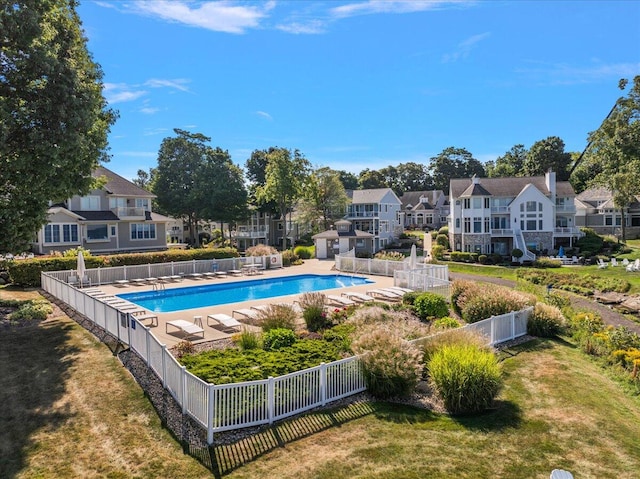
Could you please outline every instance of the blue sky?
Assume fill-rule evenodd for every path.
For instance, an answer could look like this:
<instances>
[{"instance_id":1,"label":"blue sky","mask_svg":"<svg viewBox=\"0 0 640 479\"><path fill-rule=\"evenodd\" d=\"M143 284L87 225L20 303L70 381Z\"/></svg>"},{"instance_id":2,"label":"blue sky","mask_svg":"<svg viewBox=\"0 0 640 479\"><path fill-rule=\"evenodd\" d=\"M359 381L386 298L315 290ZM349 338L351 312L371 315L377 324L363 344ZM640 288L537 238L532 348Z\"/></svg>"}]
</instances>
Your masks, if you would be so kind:
<instances>
[{"instance_id":1,"label":"blue sky","mask_svg":"<svg viewBox=\"0 0 640 479\"><path fill-rule=\"evenodd\" d=\"M253 150L277 146L301 150L315 167L325 166L354 172L410 162L426 163L449 145L467 149L480 161L492 160L520 142L529 148L534 142L553 135L564 139L567 151L583 151L589 132L597 128L619 96L618 80L640 74L640 1L326 1L211 2L193 1L82 1L78 9L93 58L104 70L105 98L121 114L109 137L112 159L107 167L128 178L135 178L137 170L156 166L160 143L178 128L212 137L211 145L228 150L234 162L242 166Z\"/></svg>"}]
</instances>

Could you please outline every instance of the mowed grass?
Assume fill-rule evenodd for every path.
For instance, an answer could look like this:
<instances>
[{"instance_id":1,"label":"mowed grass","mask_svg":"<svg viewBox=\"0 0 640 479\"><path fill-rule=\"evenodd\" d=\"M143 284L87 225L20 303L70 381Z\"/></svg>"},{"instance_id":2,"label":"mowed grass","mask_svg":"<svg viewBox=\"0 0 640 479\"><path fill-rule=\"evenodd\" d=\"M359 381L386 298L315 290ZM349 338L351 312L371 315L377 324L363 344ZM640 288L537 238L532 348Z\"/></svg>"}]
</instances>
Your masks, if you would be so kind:
<instances>
[{"instance_id":1,"label":"mowed grass","mask_svg":"<svg viewBox=\"0 0 640 479\"><path fill-rule=\"evenodd\" d=\"M160 425L157 415L136 384L107 347L65 316L55 316L36 327L0 332L0 369L2 412L0 416L0 477L12 478L127 478L131 477L176 478L196 477L329 479L340 478L548 478L552 468L570 469L576 478L637 478L640 470L640 398L625 395L620 385L607 377L600 368L573 345L563 341L537 340L501 353L506 383L495 409L476 417L454 417L401 405L362 402L309 414L286 421L229 445L216 446L207 451L195 451L213 463L211 472L182 452L181 448Z\"/></svg>"},{"instance_id":2,"label":"mowed grass","mask_svg":"<svg viewBox=\"0 0 640 479\"><path fill-rule=\"evenodd\" d=\"M192 457L183 454L182 448L161 426L159 418L137 384L109 349L76 323L64 315L57 315L38 325L0 331L0 453L0 478L196 478L211 477L211 473ZM27 299L37 297L37 293L20 293L0 289L1 298Z\"/></svg>"}]
</instances>

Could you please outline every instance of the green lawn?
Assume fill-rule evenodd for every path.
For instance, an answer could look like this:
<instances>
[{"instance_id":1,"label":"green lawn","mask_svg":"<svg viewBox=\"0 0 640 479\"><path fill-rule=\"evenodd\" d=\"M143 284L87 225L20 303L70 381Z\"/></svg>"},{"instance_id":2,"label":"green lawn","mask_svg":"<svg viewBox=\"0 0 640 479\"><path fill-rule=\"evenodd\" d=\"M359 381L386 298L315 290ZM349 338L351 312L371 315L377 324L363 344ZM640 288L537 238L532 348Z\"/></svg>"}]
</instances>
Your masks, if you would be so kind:
<instances>
[{"instance_id":1,"label":"green lawn","mask_svg":"<svg viewBox=\"0 0 640 479\"><path fill-rule=\"evenodd\" d=\"M132 477L167 478L221 477L236 478L270 477L303 479L370 478L548 478L553 467L571 470L576 478L636 478L640 469L640 397L625 394L621 385L608 377L600 367L567 340L537 340L501 353L506 383L494 410L478 416L454 417L401 405L362 402L309 414L279 424L233 444L191 452L213 469L209 472L197 460L182 453L182 449L161 425L156 413L133 380L108 349L77 324L60 314L31 329L3 330L0 335L0 400L4 406L0 418L0 477L31 478L127 478ZM0 290L0 298L9 292Z\"/></svg>"}]
</instances>

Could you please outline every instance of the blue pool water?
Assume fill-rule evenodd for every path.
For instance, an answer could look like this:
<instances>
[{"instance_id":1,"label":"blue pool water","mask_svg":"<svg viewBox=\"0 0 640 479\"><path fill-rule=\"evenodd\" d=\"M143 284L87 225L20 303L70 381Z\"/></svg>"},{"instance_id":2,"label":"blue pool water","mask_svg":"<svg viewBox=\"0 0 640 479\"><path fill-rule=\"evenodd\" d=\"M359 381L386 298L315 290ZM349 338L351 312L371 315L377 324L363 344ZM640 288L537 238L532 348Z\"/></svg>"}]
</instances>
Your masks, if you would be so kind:
<instances>
[{"instance_id":1,"label":"blue pool water","mask_svg":"<svg viewBox=\"0 0 640 479\"><path fill-rule=\"evenodd\" d=\"M204 285L169 289L162 291L152 291L125 293L116 295L149 310L160 313L262 299L344 287L361 285L374 282L366 278L343 275L324 275L304 274L306 275L289 276L236 282L212 283Z\"/></svg>"}]
</instances>

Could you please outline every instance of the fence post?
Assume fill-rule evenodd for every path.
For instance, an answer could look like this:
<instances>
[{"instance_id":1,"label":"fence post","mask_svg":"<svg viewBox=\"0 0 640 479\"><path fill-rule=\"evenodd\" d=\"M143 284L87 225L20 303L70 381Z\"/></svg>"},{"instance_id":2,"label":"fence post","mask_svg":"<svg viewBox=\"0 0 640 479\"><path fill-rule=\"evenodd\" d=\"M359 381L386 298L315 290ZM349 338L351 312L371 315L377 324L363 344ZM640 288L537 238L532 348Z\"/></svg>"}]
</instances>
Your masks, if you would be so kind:
<instances>
[{"instance_id":1,"label":"fence post","mask_svg":"<svg viewBox=\"0 0 640 479\"><path fill-rule=\"evenodd\" d=\"M187 409L187 404L186 397L187 393L186 382L186 366L181 366L181 397L182 413L186 415Z\"/></svg>"},{"instance_id":2,"label":"fence post","mask_svg":"<svg viewBox=\"0 0 640 479\"><path fill-rule=\"evenodd\" d=\"M275 413L275 382L273 376L268 376L267 390L268 416L269 424L273 424Z\"/></svg>"},{"instance_id":3,"label":"fence post","mask_svg":"<svg viewBox=\"0 0 640 479\"><path fill-rule=\"evenodd\" d=\"M496 333L495 322L495 316L491 316L490 319L490 344L491 346L496 343L495 338Z\"/></svg>"},{"instance_id":4,"label":"fence post","mask_svg":"<svg viewBox=\"0 0 640 479\"><path fill-rule=\"evenodd\" d=\"M165 344L162 344L161 347L162 348L161 353L161 363L162 377L161 379L163 387L164 388L166 389L166 355L167 353Z\"/></svg>"},{"instance_id":5,"label":"fence post","mask_svg":"<svg viewBox=\"0 0 640 479\"><path fill-rule=\"evenodd\" d=\"M126 280L127 280L127 265L124 265L123 268L124 268L123 273L123 277L124 275L123 279Z\"/></svg>"},{"instance_id":6,"label":"fence post","mask_svg":"<svg viewBox=\"0 0 640 479\"><path fill-rule=\"evenodd\" d=\"M150 335L151 333L149 329L148 329L144 332L146 332L145 337L145 359L144 357L147 366L151 365L150 364L150 343L151 339Z\"/></svg>"},{"instance_id":7,"label":"fence post","mask_svg":"<svg viewBox=\"0 0 640 479\"><path fill-rule=\"evenodd\" d=\"M516 313L512 311L511 314L511 339L514 339L516 336L515 331Z\"/></svg>"},{"instance_id":8,"label":"fence post","mask_svg":"<svg viewBox=\"0 0 640 479\"><path fill-rule=\"evenodd\" d=\"M210 446L213 442L214 418L214 413L215 385L211 384L208 387L208 409L207 432L207 442Z\"/></svg>"},{"instance_id":9,"label":"fence post","mask_svg":"<svg viewBox=\"0 0 640 479\"><path fill-rule=\"evenodd\" d=\"M327 390L327 366L325 362L321 362L320 367L320 382L321 402L322 407L326 404Z\"/></svg>"}]
</instances>

